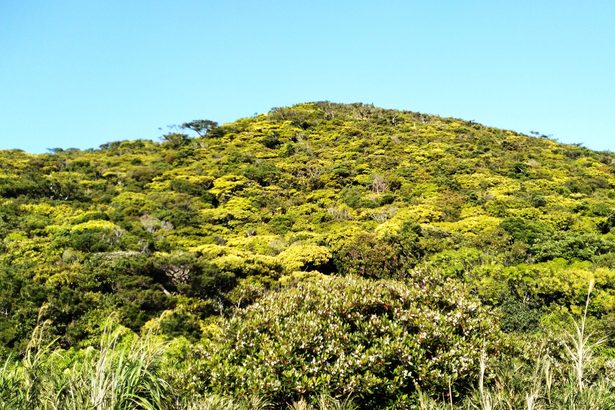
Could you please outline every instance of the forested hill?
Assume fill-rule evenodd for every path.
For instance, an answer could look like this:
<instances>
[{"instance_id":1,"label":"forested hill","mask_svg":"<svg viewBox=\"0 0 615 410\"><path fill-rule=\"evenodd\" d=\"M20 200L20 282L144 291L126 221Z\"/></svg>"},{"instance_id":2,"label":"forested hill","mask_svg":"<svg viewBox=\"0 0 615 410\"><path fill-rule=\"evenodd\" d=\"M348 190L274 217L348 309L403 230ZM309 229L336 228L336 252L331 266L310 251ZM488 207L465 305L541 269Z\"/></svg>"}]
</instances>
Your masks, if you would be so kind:
<instances>
[{"instance_id":1,"label":"forested hill","mask_svg":"<svg viewBox=\"0 0 615 410\"><path fill-rule=\"evenodd\" d=\"M379 108L366 104L303 103L219 126L206 121L188 123L181 133L166 134L159 143L145 140L110 142L95 150L54 149L52 154L32 155L17 150L0 152L0 344L5 350L22 351L35 324L47 320L63 347L86 345L99 331L103 319L113 314L128 328L155 327L170 338L182 335L197 342L217 316L248 305L311 272L402 280L420 272L463 281L483 303L500 311L503 332L531 332L561 312L577 312L584 302L590 278L597 283L589 310L607 332L613 332L615 298L615 155L455 119Z\"/></svg>"}]
</instances>

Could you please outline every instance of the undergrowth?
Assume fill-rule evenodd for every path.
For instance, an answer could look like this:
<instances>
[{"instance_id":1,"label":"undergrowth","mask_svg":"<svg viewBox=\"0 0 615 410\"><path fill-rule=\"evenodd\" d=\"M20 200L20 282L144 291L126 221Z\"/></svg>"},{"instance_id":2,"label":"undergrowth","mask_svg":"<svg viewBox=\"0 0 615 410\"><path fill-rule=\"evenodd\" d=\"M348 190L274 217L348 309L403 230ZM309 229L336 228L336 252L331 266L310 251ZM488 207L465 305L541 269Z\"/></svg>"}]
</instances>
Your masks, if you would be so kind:
<instances>
[{"instance_id":1,"label":"undergrowth","mask_svg":"<svg viewBox=\"0 0 615 410\"><path fill-rule=\"evenodd\" d=\"M115 409L238 410L279 408L268 402L266 397L226 397L205 391L195 392L179 381L186 378L172 373L183 371L178 367L174 369L164 357L169 354L169 344L151 333L138 337L123 327L107 325L97 345L79 351L63 350L45 339L46 323L41 323L33 334L22 358L8 357L0 368L0 409L13 410L21 409L92 410ZM533 362L525 362L517 358L490 357L484 352L481 358L477 385L470 388L465 398L430 397L417 382L415 395L399 402L393 408L406 409L478 409L482 410L517 409L592 409L599 410L615 408L615 363L595 354L604 340L587 331L587 308L593 284L590 286L584 311L580 317L571 321L570 330L560 337L561 346L558 352L543 344ZM294 410L342 410L359 409L351 397L333 397L323 393L289 402L286 408Z\"/></svg>"}]
</instances>

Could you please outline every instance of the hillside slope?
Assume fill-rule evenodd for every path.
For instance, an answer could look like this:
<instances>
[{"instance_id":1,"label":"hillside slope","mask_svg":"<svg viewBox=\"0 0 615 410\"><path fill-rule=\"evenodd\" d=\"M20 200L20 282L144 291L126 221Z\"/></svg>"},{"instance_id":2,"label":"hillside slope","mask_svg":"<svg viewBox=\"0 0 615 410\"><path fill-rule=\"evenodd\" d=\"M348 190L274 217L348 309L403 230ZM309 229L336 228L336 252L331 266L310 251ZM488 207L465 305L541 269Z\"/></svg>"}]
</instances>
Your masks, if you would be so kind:
<instances>
[{"instance_id":1,"label":"hillside slope","mask_svg":"<svg viewBox=\"0 0 615 410\"><path fill-rule=\"evenodd\" d=\"M137 333L152 331L170 343L163 362L150 375L155 387L177 389L153 407L178 408L171 404L213 394L262 397L277 407L306 398L315 401L323 391L341 400L350 396L363 408L413 408L423 391L439 400L475 400L473 392L485 354L510 370L510 360L528 364L527 375L533 371L532 354L544 352L558 370L557 396L565 409L596 397L610 404L608 358L615 349L615 155L459 120L357 104L304 103L220 126L207 120L184 124L185 133L166 133L160 143L145 140L112 142L88 151L56 149L43 156L16 151L0 151L0 356L15 353L25 361L6 365L0 396L14 406L44 406L6 381L31 386L32 355L45 340L56 340L56 353L44 359L55 376L41 379L39 388L63 403L65 386L73 386L89 404L90 376L78 369L96 359L86 346L97 345L110 320ZM567 377L563 370L568 363L561 328L583 311L590 282L595 285L588 307L588 328L605 338L593 376ZM524 387L514 394L518 407L529 397ZM578 395L592 377L591 393ZM113 344L118 358L127 351ZM581 368L593 362L583 355ZM134 333L125 343L134 344Z\"/></svg>"},{"instance_id":2,"label":"hillside slope","mask_svg":"<svg viewBox=\"0 0 615 410\"><path fill-rule=\"evenodd\" d=\"M357 104L344 105L325 102L302 104L226 124L199 138L177 133L167 134L161 143L146 141L117 141L89 151L66 150L38 156L10 150L0 153L0 232L2 237L0 345L11 348L21 346L37 320L49 318L67 346L87 338L101 318L119 309L122 323L136 330L165 311L178 311L187 327L169 320L168 331L199 336L199 321L233 306L246 304L292 272L317 270L323 273L354 273L373 278L404 278L411 269L435 269L470 282L486 303L526 312L503 321L508 330L536 327L540 309L554 304L566 308L582 303L589 278L595 278L599 293L591 307L596 316L612 315L615 308L615 244L611 230L615 224L615 156L464 121Z\"/></svg>"}]
</instances>

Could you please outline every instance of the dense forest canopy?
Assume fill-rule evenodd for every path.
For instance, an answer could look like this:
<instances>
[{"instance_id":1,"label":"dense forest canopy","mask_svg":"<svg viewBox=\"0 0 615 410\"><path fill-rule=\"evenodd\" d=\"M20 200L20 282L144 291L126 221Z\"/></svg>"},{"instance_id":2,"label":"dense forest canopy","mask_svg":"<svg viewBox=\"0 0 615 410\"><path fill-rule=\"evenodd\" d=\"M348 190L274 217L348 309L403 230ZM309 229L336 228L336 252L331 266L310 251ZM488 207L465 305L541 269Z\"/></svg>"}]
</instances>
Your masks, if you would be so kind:
<instances>
[{"instance_id":1,"label":"dense forest canopy","mask_svg":"<svg viewBox=\"0 0 615 410\"><path fill-rule=\"evenodd\" d=\"M365 405L415 390L412 380L419 376L435 393L453 389L461 395L486 343L494 352L505 348L501 343L559 327L567 314L581 313L590 281L596 283L588 310L593 328L608 339L603 352L612 356L615 343L615 154L559 143L543 136L528 136L467 121L358 104L320 102L273 109L268 113L221 125L209 120L190 121L157 142L143 140L110 142L94 150L56 149L38 156L16 150L0 152L0 346L4 353L23 354L35 325L48 322L48 336L65 349L86 347L100 336L107 316L135 332L153 329L168 339L203 344L202 381L211 391L270 392L276 402L300 398L319 385L343 396L366 390ZM325 354L311 342L320 336L341 342ZM458 374L446 384L437 374L455 363ZM383 359L366 372L370 348ZM275 350L269 358L253 354L261 345ZM313 358L319 371L326 368L328 377L309 370ZM269 360L278 361L279 367L262 365ZM352 354L358 355L354 363L343 362Z\"/></svg>"}]
</instances>

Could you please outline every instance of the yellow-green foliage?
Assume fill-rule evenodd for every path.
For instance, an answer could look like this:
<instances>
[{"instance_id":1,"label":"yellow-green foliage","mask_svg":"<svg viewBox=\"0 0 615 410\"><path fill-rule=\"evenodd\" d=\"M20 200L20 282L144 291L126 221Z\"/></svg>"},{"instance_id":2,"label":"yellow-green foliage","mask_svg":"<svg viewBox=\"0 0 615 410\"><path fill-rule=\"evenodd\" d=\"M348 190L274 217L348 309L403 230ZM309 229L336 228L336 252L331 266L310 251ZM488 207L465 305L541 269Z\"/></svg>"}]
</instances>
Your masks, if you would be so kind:
<instances>
[{"instance_id":1,"label":"yellow-green foliage","mask_svg":"<svg viewBox=\"0 0 615 410\"><path fill-rule=\"evenodd\" d=\"M147 322L160 320L160 328L171 336L197 337L217 317L257 301L293 274L360 274L373 278L404 280L426 271L465 281L485 303L494 306L503 318L502 327L508 332L539 332L543 317L556 313L578 311L588 279L597 281L589 312L597 329L612 338L615 330L610 323L615 314L615 155L455 119L379 108L370 105L317 102L273 109L268 113L227 123L198 138L176 133L159 142L141 140L111 142L93 150L58 150L41 156L8 150L0 153L0 345L7 350L22 352L27 336L39 320L51 320L51 331L66 346L85 344L97 333L100 320L116 310L123 324L136 330Z\"/></svg>"}]
</instances>

